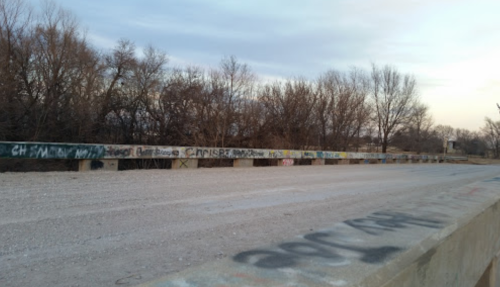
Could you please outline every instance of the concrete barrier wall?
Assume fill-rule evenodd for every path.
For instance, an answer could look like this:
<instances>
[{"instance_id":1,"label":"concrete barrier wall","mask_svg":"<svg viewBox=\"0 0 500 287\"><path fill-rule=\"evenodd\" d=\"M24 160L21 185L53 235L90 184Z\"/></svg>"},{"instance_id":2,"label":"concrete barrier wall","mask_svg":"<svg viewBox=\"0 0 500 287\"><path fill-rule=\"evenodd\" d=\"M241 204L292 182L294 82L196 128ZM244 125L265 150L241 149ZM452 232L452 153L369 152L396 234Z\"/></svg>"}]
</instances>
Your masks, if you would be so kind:
<instances>
[{"instance_id":1,"label":"concrete barrier wall","mask_svg":"<svg viewBox=\"0 0 500 287\"><path fill-rule=\"evenodd\" d=\"M200 147L147 146L139 145L120 145L53 143L21 142L0 142L0 158L45 159L145 159L149 158L164 159L273 159L350 159L407 160L418 161L422 160L429 161L439 161L446 160L443 156L397 154L367 153L324 151L277 150L269 149L212 148ZM446 157L446 159L463 160L467 160L467 157Z\"/></svg>"},{"instance_id":2,"label":"concrete barrier wall","mask_svg":"<svg viewBox=\"0 0 500 287\"><path fill-rule=\"evenodd\" d=\"M456 286L461 287L493 287L498 286L495 276L499 271L497 266L500 247L500 177L497 177L407 203L396 208L364 215L272 245L245 250L225 260L210 263L147 283L142 287L241 286L289 286L312 287L320 286L407 287L413 286L434 287Z\"/></svg>"}]
</instances>

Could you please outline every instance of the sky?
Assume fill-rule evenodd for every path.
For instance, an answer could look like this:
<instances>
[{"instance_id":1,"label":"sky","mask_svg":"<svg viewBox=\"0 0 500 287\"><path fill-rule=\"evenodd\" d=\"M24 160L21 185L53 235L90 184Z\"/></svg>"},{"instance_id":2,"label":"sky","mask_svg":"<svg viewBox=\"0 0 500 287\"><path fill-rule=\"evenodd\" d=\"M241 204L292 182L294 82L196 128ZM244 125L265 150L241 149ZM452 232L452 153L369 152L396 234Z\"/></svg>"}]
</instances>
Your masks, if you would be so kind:
<instances>
[{"instance_id":1,"label":"sky","mask_svg":"<svg viewBox=\"0 0 500 287\"><path fill-rule=\"evenodd\" d=\"M476 0L405 0L265 0L89 0L71 1L55 0L59 5L74 13L89 40L96 48L106 51L113 48L119 39L130 39L140 48L150 45L168 53L170 66L196 65L202 67L217 67L224 56L233 55L241 62L248 64L261 79L281 79L303 76L312 80L330 69L345 71L354 66L369 69L371 64L395 66L400 72L413 74L417 80L420 99L429 106L435 123L476 130L483 126L485 117L500 121L500 115L496 106L500 99L500 0ZM31 0L34 6L40 6L38 0Z\"/></svg>"}]
</instances>

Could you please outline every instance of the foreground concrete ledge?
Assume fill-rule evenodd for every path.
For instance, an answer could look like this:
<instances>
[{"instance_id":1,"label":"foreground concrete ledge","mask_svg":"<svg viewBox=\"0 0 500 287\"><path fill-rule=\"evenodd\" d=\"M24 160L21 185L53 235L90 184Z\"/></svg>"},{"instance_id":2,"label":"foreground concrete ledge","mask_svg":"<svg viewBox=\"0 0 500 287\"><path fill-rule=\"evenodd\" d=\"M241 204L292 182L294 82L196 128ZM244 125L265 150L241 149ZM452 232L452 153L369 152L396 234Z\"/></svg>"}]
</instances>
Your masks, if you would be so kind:
<instances>
[{"instance_id":1,"label":"foreground concrete ledge","mask_svg":"<svg viewBox=\"0 0 500 287\"><path fill-rule=\"evenodd\" d=\"M475 286L478 281L488 278L484 286L492 286L496 270L486 270L497 266L497 255L500 250L500 176L407 203L339 223L332 223L331 227L296 237L274 245L247 250L221 261L206 264L141 285L151 287L222 286L358 286L369 287L382 286L386 287L417 286Z\"/></svg>"}]
</instances>

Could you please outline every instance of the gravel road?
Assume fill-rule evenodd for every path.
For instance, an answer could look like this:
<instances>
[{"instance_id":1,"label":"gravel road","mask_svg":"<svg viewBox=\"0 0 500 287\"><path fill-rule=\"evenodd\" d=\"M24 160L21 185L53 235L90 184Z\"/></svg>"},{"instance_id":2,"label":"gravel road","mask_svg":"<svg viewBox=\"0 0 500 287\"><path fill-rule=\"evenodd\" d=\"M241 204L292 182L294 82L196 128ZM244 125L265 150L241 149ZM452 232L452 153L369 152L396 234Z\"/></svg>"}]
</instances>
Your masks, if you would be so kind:
<instances>
[{"instance_id":1,"label":"gravel road","mask_svg":"<svg viewBox=\"0 0 500 287\"><path fill-rule=\"evenodd\" d=\"M314 230L330 226L334 223L383 209L432 194L500 175L500 166L451 165L445 164L409 164L402 165L300 166L290 167L230 168L186 170L141 170L118 172L100 172L8 173L0 174L0 286L132 286L175 272L232 255L238 252L284 240Z\"/></svg>"}]
</instances>

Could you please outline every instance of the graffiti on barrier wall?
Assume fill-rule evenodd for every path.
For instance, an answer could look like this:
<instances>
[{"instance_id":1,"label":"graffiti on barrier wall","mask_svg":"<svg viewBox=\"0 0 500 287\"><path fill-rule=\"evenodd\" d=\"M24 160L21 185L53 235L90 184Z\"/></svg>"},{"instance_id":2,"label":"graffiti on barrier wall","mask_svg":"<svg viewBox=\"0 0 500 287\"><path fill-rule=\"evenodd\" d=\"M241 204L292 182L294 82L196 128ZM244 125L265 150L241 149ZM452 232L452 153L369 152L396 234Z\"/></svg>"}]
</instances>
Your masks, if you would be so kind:
<instances>
[{"instance_id":1,"label":"graffiti on barrier wall","mask_svg":"<svg viewBox=\"0 0 500 287\"><path fill-rule=\"evenodd\" d=\"M54 144L32 143L0 143L0 158L20 158L43 159L95 159L102 158L104 154L104 147L101 145L88 145L66 144Z\"/></svg>"},{"instance_id":2,"label":"graffiti on barrier wall","mask_svg":"<svg viewBox=\"0 0 500 287\"><path fill-rule=\"evenodd\" d=\"M0 142L0 158L21 158L44 159L124 159L147 158L164 158L168 159L183 158L218 159L216 158L233 159L245 158L254 159L314 159L318 158L325 159L375 159L404 160L408 159L415 160L426 160L435 161L445 159L441 156L414 155L372 153L319 151L285 150L263 149L218 148L200 147L147 146L139 145L116 145L51 143L30 143ZM462 160L467 160L467 157L447 157L451 159Z\"/></svg>"}]
</instances>

